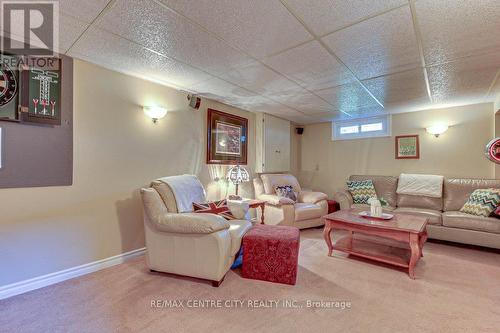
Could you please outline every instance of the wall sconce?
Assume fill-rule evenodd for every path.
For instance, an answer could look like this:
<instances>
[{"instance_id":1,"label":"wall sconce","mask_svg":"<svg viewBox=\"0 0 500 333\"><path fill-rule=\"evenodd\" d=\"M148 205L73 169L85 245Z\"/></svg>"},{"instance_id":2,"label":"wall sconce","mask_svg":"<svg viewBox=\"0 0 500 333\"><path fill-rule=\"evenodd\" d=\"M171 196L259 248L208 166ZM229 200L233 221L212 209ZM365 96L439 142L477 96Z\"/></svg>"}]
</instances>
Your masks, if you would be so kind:
<instances>
[{"instance_id":1,"label":"wall sconce","mask_svg":"<svg viewBox=\"0 0 500 333\"><path fill-rule=\"evenodd\" d=\"M442 124L437 124L426 128L427 133L434 135L436 138L448 130L448 125Z\"/></svg>"},{"instance_id":2,"label":"wall sconce","mask_svg":"<svg viewBox=\"0 0 500 333\"><path fill-rule=\"evenodd\" d=\"M163 118L167 114L167 110L165 108L154 106L145 106L144 108L143 106L143 111L146 115L152 119L153 123L155 123L156 124L158 120Z\"/></svg>"}]
</instances>

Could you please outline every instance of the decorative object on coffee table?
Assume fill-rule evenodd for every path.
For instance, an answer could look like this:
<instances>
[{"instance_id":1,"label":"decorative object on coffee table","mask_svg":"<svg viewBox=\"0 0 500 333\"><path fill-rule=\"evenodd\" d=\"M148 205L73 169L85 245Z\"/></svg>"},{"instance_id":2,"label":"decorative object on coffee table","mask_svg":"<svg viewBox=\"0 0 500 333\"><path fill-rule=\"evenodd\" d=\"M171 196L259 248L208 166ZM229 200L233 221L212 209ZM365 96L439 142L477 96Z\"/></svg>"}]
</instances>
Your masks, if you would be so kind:
<instances>
[{"instance_id":1,"label":"decorative object on coffee table","mask_svg":"<svg viewBox=\"0 0 500 333\"><path fill-rule=\"evenodd\" d=\"M248 119L234 115L211 109L208 109L207 130L207 164L238 164L247 165L247 151Z\"/></svg>"},{"instance_id":2,"label":"decorative object on coffee table","mask_svg":"<svg viewBox=\"0 0 500 333\"><path fill-rule=\"evenodd\" d=\"M396 136L395 141L395 159L420 159L419 136L417 135L403 135L401 136Z\"/></svg>"},{"instance_id":3,"label":"decorative object on coffee table","mask_svg":"<svg viewBox=\"0 0 500 333\"><path fill-rule=\"evenodd\" d=\"M245 234L242 241L243 255L242 276L245 278L294 285L296 284L300 235L299 229L295 227L285 226L256 225Z\"/></svg>"},{"instance_id":4,"label":"decorative object on coffee table","mask_svg":"<svg viewBox=\"0 0 500 333\"><path fill-rule=\"evenodd\" d=\"M232 182L235 186L236 190L235 191L235 195L238 196L238 189L239 185L245 182L249 182L250 179L248 171L243 167L239 165L237 165L230 168L227 174L227 179Z\"/></svg>"},{"instance_id":5,"label":"decorative object on coffee table","mask_svg":"<svg viewBox=\"0 0 500 333\"><path fill-rule=\"evenodd\" d=\"M323 234L328 247L328 255L332 257L332 251L335 250L361 257L401 267L408 268L410 278L415 279L414 269L419 259L423 256L422 249L427 237L426 226L429 218L411 215L395 214L391 220L385 221L378 219L360 217L357 209L350 209L336 212L325 216L325 226ZM348 235L341 238L333 244L331 234L333 229L348 231Z\"/></svg>"}]
</instances>

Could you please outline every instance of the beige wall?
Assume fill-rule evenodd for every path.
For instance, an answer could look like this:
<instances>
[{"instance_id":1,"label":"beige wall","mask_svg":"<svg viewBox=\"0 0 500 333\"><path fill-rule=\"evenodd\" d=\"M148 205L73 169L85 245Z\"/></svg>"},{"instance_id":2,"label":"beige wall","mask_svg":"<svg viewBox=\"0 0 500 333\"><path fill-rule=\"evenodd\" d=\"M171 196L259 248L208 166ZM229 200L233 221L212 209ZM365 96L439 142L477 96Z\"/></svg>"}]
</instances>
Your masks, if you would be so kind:
<instances>
[{"instance_id":1,"label":"beige wall","mask_svg":"<svg viewBox=\"0 0 500 333\"><path fill-rule=\"evenodd\" d=\"M352 174L365 174L398 175L402 172L440 174L451 177L476 177L495 178L495 165L484 157L484 145L495 136L495 122L492 103L442 109L429 110L392 116L392 133L393 137L342 141L331 141L331 123L314 124L306 126L301 145L301 181L307 186L324 191L330 195L336 190L344 186L346 178ZM394 155L394 135L419 134L420 142L421 158L417 160L395 160ZM447 123L451 126L447 132L438 138L425 133L425 127L441 121Z\"/></svg>"},{"instance_id":2,"label":"beige wall","mask_svg":"<svg viewBox=\"0 0 500 333\"><path fill-rule=\"evenodd\" d=\"M102 259L144 246L141 206L138 189L153 179L162 176L189 173L197 174L208 189L209 198L218 198L226 195L226 187L223 182L212 182L211 178L225 173L226 167L208 168L205 163L206 117L207 106L249 118L249 162L253 171L252 163L255 159L255 118L253 114L209 100L203 100L199 111L194 111L187 106L186 94L149 82L120 74L80 61L75 61L74 78L74 185L67 187L9 189L0 189L0 286ZM156 125L142 113L142 106L154 103L166 106L170 113ZM251 183L242 186L242 194L252 196ZM235 191L232 185L228 193Z\"/></svg>"}]
</instances>

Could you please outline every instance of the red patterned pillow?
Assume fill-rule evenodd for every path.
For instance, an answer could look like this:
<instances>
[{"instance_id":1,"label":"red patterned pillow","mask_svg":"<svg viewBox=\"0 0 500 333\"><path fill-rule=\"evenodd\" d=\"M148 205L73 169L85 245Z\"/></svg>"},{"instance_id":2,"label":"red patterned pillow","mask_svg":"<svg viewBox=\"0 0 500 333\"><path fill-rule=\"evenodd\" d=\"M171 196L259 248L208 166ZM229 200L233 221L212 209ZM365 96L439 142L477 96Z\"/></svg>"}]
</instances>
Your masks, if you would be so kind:
<instances>
[{"instance_id":1,"label":"red patterned pillow","mask_svg":"<svg viewBox=\"0 0 500 333\"><path fill-rule=\"evenodd\" d=\"M202 203L197 203L193 202L193 211L196 213L210 213L219 215L223 217L227 220L232 220L236 218L231 212L227 204L226 199L221 200Z\"/></svg>"},{"instance_id":2,"label":"red patterned pillow","mask_svg":"<svg viewBox=\"0 0 500 333\"><path fill-rule=\"evenodd\" d=\"M500 206L497 206L495 210L492 212L490 216L492 217L499 218L500 220Z\"/></svg>"}]
</instances>

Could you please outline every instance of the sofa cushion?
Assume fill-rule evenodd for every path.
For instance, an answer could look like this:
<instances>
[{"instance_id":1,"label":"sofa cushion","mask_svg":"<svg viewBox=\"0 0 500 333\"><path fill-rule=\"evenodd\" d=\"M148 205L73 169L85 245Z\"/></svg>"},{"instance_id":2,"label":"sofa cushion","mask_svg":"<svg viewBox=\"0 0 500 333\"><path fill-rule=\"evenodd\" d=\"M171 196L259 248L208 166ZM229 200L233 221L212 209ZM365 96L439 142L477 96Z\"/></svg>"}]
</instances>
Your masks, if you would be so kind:
<instances>
[{"instance_id":1,"label":"sofa cushion","mask_svg":"<svg viewBox=\"0 0 500 333\"><path fill-rule=\"evenodd\" d=\"M178 209L177 204L174 193L173 192L169 185L163 182L156 180L151 183L151 187L155 189L158 192L167 208L168 212L173 213L178 213Z\"/></svg>"},{"instance_id":2,"label":"sofa cushion","mask_svg":"<svg viewBox=\"0 0 500 333\"><path fill-rule=\"evenodd\" d=\"M358 204L367 204L370 198L377 198L377 194L374 187L372 180L362 180L360 181L347 181L347 186L350 193L353 199L353 203Z\"/></svg>"},{"instance_id":3,"label":"sofa cushion","mask_svg":"<svg viewBox=\"0 0 500 333\"><path fill-rule=\"evenodd\" d=\"M317 204L305 203L296 203L295 206L295 221L300 221L312 219L321 217L323 212L322 208L318 205Z\"/></svg>"},{"instance_id":4,"label":"sofa cushion","mask_svg":"<svg viewBox=\"0 0 500 333\"><path fill-rule=\"evenodd\" d=\"M460 210L461 212L474 215L486 217L490 216L492 212L494 212L500 201L500 189L475 189L471 194L468 200Z\"/></svg>"},{"instance_id":5,"label":"sofa cushion","mask_svg":"<svg viewBox=\"0 0 500 333\"><path fill-rule=\"evenodd\" d=\"M290 174L263 174L259 177L261 177L263 183L264 189L266 194L275 194L275 187L285 185L291 185L296 193L300 193L301 189L300 185L297 180L296 177Z\"/></svg>"},{"instance_id":6,"label":"sofa cushion","mask_svg":"<svg viewBox=\"0 0 500 333\"><path fill-rule=\"evenodd\" d=\"M428 223L434 225L442 225L442 212L438 210L426 209L421 208L401 207L403 208L398 208L394 210L394 213L402 214L419 216L429 218Z\"/></svg>"},{"instance_id":7,"label":"sofa cushion","mask_svg":"<svg viewBox=\"0 0 500 333\"><path fill-rule=\"evenodd\" d=\"M443 203L443 198L437 198L421 196L409 195L402 194L398 195L397 204L398 207L413 208L419 208L431 210L435 210L442 211Z\"/></svg>"},{"instance_id":8,"label":"sofa cushion","mask_svg":"<svg viewBox=\"0 0 500 333\"><path fill-rule=\"evenodd\" d=\"M352 181L363 180L371 179L373 183L378 197L379 198L384 198L389 206L395 207L397 203L397 198L396 191L398 183L398 178L391 176L381 176L359 175L353 175L348 178Z\"/></svg>"},{"instance_id":9,"label":"sofa cushion","mask_svg":"<svg viewBox=\"0 0 500 333\"><path fill-rule=\"evenodd\" d=\"M444 226L449 227L480 231L489 232L493 233L500 234L500 220L496 218L479 216L467 214L459 211L448 211L443 213L442 217Z\"/></svg>"},{"instance_id":10,"label":"sofa cushion","mask_svg":"<svg viewBox=\"0 0 500 333\"><path fill-rule=\"evenodd\" d=\"M459 211L466 202L473 191L477 189L486 188L500 188L500 179L445 179L444 186L444 192L443 211Z\"/></svg>"}]
</instances>

